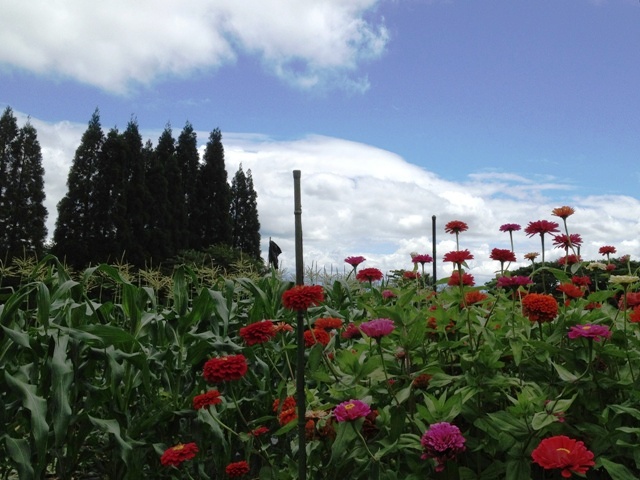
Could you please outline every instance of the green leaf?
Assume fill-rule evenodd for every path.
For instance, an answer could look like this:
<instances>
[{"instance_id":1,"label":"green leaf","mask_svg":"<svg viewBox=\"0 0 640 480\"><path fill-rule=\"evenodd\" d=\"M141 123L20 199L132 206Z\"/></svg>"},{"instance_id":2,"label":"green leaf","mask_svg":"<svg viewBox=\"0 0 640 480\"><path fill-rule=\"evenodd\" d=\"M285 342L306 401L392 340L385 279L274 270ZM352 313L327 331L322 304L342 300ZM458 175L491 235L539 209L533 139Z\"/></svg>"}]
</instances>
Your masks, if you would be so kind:
<instances>
[{"instance_id":1,"label":"green leaf","mask_svg":"<svg viewBox=\"0 0 640 480\"><path fill-rule=\"evenodd\" d=\"M604 457L599 457L598 462L602 465L613 480L637 480L637 475L629 471L624 465L613 462Z\"/></svg>"},{"instance_id":2,"label":"green leaf","mask_svg":"<svg viewBox=\"0 0 640 480\"><path fill-rule=\"evenodd\" d=\"M101 430L112 435L120 447L120 456L124 463L128 465L129 456L133 448L133 446L122 437L119 423L115 420L111 419L100 419L87 415L92 424Z\"/></svg>"},{"instance_id":3,"label":"green leaf","mask_svg":"<svg viewBox=\"0 0 640 480\"><path fill-rule=\"evenodd\" d=\"M337 430L336 438L332 446L332 455L329 464L335 464L337 459L350 449L348 449L349 444L355 440L357 436L355 428L359 428L361 421L353 423L348 421L338 423L336 430Z\"/></svg>"},{"instance_id":4,"label":"green leaf","mask_svg":"<svg viewBox=\"0 0 640 480\"><path fill-rule=\"evenodd\" d=\"M511 459L507 460L506 465L505 480L527 480L531 478L531 463L530 459L526 458L520 459Z\"/></svg>"},{"instance_id":5,"label":"green leaf","mask_svg":"<svg viewBox=\"0 0 640 480\"><path fill-rule=\"evenodd\" d=\"M20 480L28 480L35 479L35 473L32 465L31 464L31 453L28 441L25 439L16 439L4 434L5 442L9 456L15 463Z\"/></svg>"},{"instance_id":6,"label":"green leaf","mask_svg":"<svg viewBox=\"0 0 640 480\"><path fill-rule=\"evenodd\" d=\"M555 368L560 378L564 381L571 383L573 383L577 381L579 377L572 373L564 367L554 362L552 362L553 367Z\"/></svg>"},{"instance_id":7,"label":"green leaf","mask_svg":"<svg viewBox=\"0 0 640 480\"><path fill-rule=\"evenodd\" d=\"M537 412L533 417L531 424L533 429L537 431L545 427L546 426L556 422L557 418L555 415L544 412Z\"/></svg>"},{"instance_id":8,"label":"green leaf","mask_svg":"<svg viewBox=\"0 0 640 480\"><path fill-rule=\"evenodd\" d=\"M62 446L67 435L69 422L70 423L72 411L69 401L69 393L73 378L73 370L71 362L67 357L67 348L69 337L65 335L60 334L54 338L55 346L51 366L51 375L53 407L53 425L55 437L55 446Z\"/></svg>"}]
</instances>

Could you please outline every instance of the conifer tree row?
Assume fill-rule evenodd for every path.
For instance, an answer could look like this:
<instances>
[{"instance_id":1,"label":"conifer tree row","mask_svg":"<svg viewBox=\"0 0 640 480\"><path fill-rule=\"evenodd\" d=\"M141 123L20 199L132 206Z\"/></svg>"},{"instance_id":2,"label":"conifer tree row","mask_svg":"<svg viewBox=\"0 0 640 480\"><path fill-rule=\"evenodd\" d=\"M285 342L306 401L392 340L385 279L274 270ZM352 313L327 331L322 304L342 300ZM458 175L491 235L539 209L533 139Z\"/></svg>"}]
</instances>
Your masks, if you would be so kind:
<instances>
[{"instance_id":1,"label":"conifer tree row","mask_svg":"<svg viewBox=\"0 0 640 480\"><path fill-rule=\"evenodd\" d=\"M198 151L196 134L191 124L187 122L176 142L170 125L166 126L154 148L150 141L143 145L136 120L131 120L122 134L114 127L105 136L100 123L99 111L95 110L73 159L67 182L68 192L58 205L58 218L54 235L53 252L72 266L80 267L101 262L125 261L136 266L157 265L185 250L204 250L214 245L222 245L239 250L252 259L260 260L260 238L256 194L249 171L248 182L241 168L236 176L244 178L241 189L228 184L220 129L211 131L201 162ZM238 205L242 205L242 214L238 217ZM238 227L243 221L248 226Z\"/></svg>"},{"instance_id":2,"label":"conifer tree row","mask_svg":"<svg viewBox=\"0 0 640 480\"><path fill-rule=\"evenodd\" d=\"M44 203L44 170L42 164L42 155L35 128L28 122L20 129L11 108L7 107L0 118L0 262L7 263L16 256L40 255L43 249L47 231L45 224L47 213Z\"/></svg>"}]
</instances>

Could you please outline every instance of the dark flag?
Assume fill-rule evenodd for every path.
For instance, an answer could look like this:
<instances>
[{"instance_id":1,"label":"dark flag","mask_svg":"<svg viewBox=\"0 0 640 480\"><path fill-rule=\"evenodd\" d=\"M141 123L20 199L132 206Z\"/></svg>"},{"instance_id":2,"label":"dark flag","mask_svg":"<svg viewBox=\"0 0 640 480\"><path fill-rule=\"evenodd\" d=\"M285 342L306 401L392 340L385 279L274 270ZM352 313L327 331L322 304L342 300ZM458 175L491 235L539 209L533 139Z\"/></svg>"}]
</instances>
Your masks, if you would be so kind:
<instances>
[{"instance_id":1,"label":"dark flag","mask_svg":"<svg viewBox=\"0 0 640 480\"><path fill-rule=\"evenodd\" d=\"M278 269L278 257L282 252L279 246L271 240L269 241L268 264L273 265L275 269Z\"/></svg>"}]
</instances>

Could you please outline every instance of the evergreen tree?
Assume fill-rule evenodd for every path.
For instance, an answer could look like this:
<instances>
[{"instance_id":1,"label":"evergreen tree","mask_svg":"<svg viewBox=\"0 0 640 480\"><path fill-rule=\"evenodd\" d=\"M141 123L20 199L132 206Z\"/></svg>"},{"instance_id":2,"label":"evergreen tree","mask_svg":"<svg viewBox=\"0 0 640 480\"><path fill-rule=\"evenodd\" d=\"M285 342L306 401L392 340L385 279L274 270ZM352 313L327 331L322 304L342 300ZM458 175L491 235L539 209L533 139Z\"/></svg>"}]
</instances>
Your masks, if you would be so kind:
<instances>
[{"instance_id":1,"label":"evergreen tree","mask_svg":"<svg viewBox=\"0 0 640 480\"><path fill-rule=\"evenodd\" d=\"M2 250L0 260L5 261L8 254L8 239L6 235L11 207L6 198L6 191L8 187L10 179L10 170L15 162L15 156L18 149L18 124L11 108L7 106L0 120L0 247Z\"/></svg>"},{"instance_id":2,"label":"evergreen tree","mask_svg":"<svg viewBox=\"0 0 640 480\"><path fill-rule=\"evenodd\" d=\"M196 200L197 181L199 162L199 155L197 147L197 136L191 124L187 121L178 139L176 152L178 164L180 169L181 186L181 190L184 196L184 200L186 211L186 233L182 238L183 242L180 243L180 249L191 248L194 243L193 233L196 222L194 216L194 211Z\"/></svg>"},{"instance_id":3,"label":"evergreen tree","mask_svg":"<svg viewBox=\"0 0 640 480\"><path fill-rule=\"evenodd\" d=\"M201 250L211 245L222 244L231 245L230 200L230 188L227 182L227 173L225 168L224 149L222 143L222 135L219 129L214 129L210 134L203 157L203 163L199 166L196 190L196 201L193 212L195 221L193 226L195 234L193 248Z\"/></svg>"},{"instance_id":4,"label":"evergreen tree","mask_svg":"<svg viewBox=\"0 0 640 480\"><path fill-rule=\"evenodd\" d=\"M249 169L246 176L241 164L232 181L231 188L231 203L230 216L232 228L232 246L255 259L260 258L260 226L257 208L257 195L253 186L251 171Z\"/></svg>"},{"instance_id":5,"label":"evergreen tree","mask_svg":"<svg viewBox=\"0 0 640 480\"><path fill-rule=\"evenodd\" d=\"M3 251L2 256L6 259L25 254L34 254L38 255L42 252L46 234L46 228L45 224L47 213L43 203L45 198L41 148L37 138L37 133L32 124L28 123L19 130L2 159L2 193L0 199L0 245ZM11 131L15 121L7 118L6 122L7 130ZM5 113L12 116L8 109Z\"/></svg>"},{"instance_id":6,"label":"evergreen tree","mask_svg":"<svg viewBox=\"0 0 640 480\"><path fill-rule=\"evenodd\" d=\"M68 175L67 184L68 191L58 204L58 216L53 238L54 242L53 252L59 257L66 260L72 266L81 267L89 264L92 259L91 252L91 244L95 237L93 232L94 224L92 217L93 205L93 191L97 169L97 162L105 139L101 126L98 108L92 117L77 149Z\"/></svg>"}]
</instances>

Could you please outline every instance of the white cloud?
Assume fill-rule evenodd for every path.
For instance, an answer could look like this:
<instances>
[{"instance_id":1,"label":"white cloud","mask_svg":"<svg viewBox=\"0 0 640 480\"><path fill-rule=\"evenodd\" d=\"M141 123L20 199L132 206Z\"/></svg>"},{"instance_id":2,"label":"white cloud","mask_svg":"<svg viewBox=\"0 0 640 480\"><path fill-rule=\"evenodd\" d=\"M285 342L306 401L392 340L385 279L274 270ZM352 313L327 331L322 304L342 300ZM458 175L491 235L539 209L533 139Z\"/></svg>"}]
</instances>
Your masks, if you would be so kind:
<instances>
[{"instance_id":1,"label":"white cloud","mask_svg":"<svg viewBox=\"0 0 640 480\"><path fill-rule=\"evenodd\" d=\"M383 24L364 19L380 0L186 0L179 2L171 0L115 0L95 3L82 0L68 0L64 2L8 0L3 2L3 12L0 18L0 63L37 73L68 77L114 92L123 93L136 84L147 84L162 76L184 76L197 71L213 69L234 61L243 53L257 54L268 69L288 82L303 87L331 83L358 90L367 89L367 78L351 77L359 63L382 54L388 40L388 34Z\"/></svg>"},{"instance_id":2,"label":"white cloud","mask_svg":"<svg viewBox=\"0 0 640 480\"><path fill-rule=\"evenodd\" d=\"M302 214L305 266L316 269L342 272L345 267L343 260L348 255L363 255L368 259L366 265L380 268L384 271L411 267L409 252L432 253L432 215L437 219L436 243L439 277L448 276L451 266L441 264L442 254L455 249L455 237L444 232L444 224L455 219L467 222L470 229L460 235L460 248L470 250L476 258L469 263L471 272L481 284L494 274L499 264L488 259L491 248L509 248L509 235L498 231L501 224L518 223L524 228L528 222L543 219L562 222L551 214L552 209L567 203L559 203L551 195L556 191L568 192L569 187L546 178L544 183L535 185L535 180L509 174L497 175L501 188L495 188L495 179L472 174L459 182L446 181L434 173L408 163L396 154L352 141L315 135L291 141L276 141L262 135L223 133L227 171L231 179L241 162L245 171L251 169L258 198L264 256L270 236L282 247L281 263L289 271L294 272L294 225L293 170L301 170ZM615 245L619 253L640 257L640 201L627 196L575 196L568 203L577 211L568 220L570 233L580 233L584 241L581 253L586 259L599 259L598 248L603 245ZM53 232L57 203L67 190L65 184L69 166L86 126L65 122L50 124L31 118L43 150L49 233ZM515 254L520 261L515 266L525 265L523 254L540 250L540 238L528 238L523 231L514 232ZM551 248L551 241L547 241L547 259L556 259L562 254L560 250ZM143 132L144 137L156 142L160 132ZM207 132L197 132L200 143L206 142ZM26 117L16 112L20 124ZM430 163L437 166L437 158Z\"/></svg>"}]
</instances>

